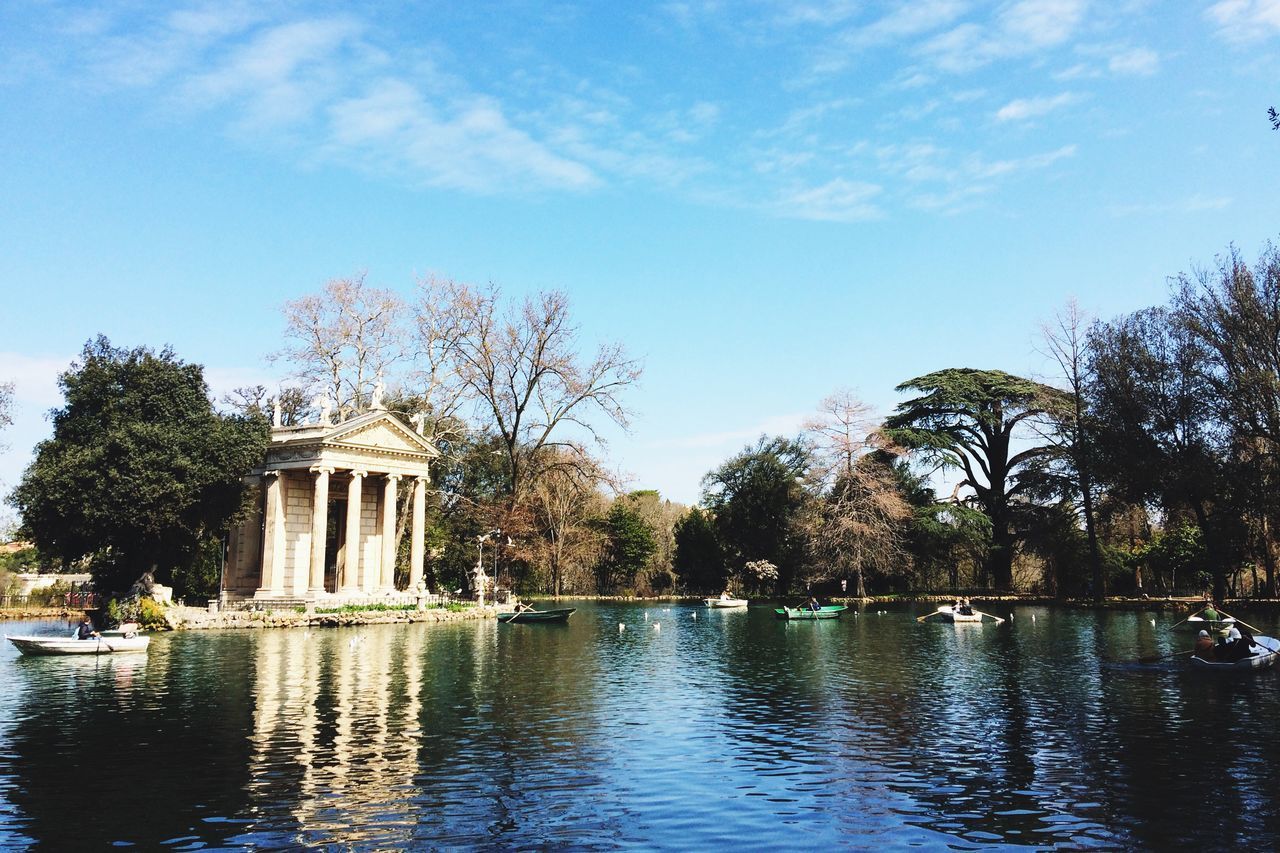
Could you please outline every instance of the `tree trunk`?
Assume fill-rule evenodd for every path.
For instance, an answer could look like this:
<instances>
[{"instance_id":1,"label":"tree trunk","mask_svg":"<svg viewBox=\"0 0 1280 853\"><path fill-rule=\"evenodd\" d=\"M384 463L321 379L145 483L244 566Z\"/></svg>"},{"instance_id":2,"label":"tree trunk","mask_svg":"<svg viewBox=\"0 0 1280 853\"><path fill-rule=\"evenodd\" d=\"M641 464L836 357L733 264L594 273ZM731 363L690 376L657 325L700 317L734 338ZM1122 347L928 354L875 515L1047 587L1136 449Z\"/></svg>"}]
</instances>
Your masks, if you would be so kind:
<instances>
[{"instance_id":1,"label":"tree trunk","mask_svg":"<svg viewBox=\"0 0 1280 853\"><path fill-rule=\"evenodd\" d=\"M1264 518L1262 524L1261 549L1265 575L1265 587L1263 591L1264 597L1275 598L1275 576L1276 564L1270 532L1269 522Z\"/></svg>"},{"instance_id":2,"label":"tree trunk","mask_svg":"<svg viewBox=\"0 0 1280 853\"><path fill-rule=\"evenodd\" d=\"M1015 537L1006 524L993 524L993 536L992 545L987 561L988 573L993 580L995 589L1004 592L1012 591L1013 584L1012 577L1012 567L1014 555Z\"/></svg>"}]
</instances>

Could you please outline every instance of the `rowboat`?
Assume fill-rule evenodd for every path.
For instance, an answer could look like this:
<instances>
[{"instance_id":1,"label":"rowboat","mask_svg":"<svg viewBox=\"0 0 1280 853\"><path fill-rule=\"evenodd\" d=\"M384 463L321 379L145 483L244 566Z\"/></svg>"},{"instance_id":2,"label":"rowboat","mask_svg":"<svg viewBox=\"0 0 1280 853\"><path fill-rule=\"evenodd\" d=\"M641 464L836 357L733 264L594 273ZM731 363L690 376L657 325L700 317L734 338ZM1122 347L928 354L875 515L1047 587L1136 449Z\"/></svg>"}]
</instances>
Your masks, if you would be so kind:
<instances>
[{"instance_id":1,"label":"rowboat","mask_svg":"<svg viewBox=\"0 0 1280 853\"><path fill-rule=\"evenodd\" d=\"M1184 631L1192 631L1207 630L1213 632L1236 625L1237 621L1234 617L1227 617L1217 620L1207 620L1197 615L1188 617L1181 622L1173 626L1173 630Z\"/></svg>"},{"instance_id":2,"label":"rowboat","mask_svg":"<svg viewBox=\"0 0 1280 853\"><path fill-rule=\"evenodd\" d=\"M101 654L128 652L146 652L150 639L146 636L120 637L95 637L83 640L73 638L45 636L5 636L23 654L39 656Z\"/></svg>"},{"instance_id":3,"label":"rowboat","mask_svg":"<svg viewBox=\"0 0 1280 853\"><path fill-rule=\"evenodd\" d=\"M791 620L815 620L839 618L848 608L844 605L829 605L820 607L817 611L806 608L789 608L785 607L775 609L777 618Z\"/></svg>"},{"instance_id":4,"label":"rowboat","mask_svg":"<svg viewBox=\"0 0 1280 853\"><path fill-rule=\"evenodd\" d=\"M1188 659L1192 667L1211 671L1226 672L1244 672L1269 668L1280 658L1280 640L1264 636L1254 636L1254 653L1240 660L1232 662L1209 661L1193 656Z\"/></svg>"},{"instance_id":5,"label":"rowboat","mask_svg":"<svg viewBox=\"0 0 1280 853\"><path fill-rule=\"evenodd\" d=\"M704 602L706 606L714 608L744 608L748 606L748 600L732 598L705 598Z\"/></svg>"},{"instance_id":6,"label":"rowboat","mask_svg":"<svg viewBox=\"0 0 1280 853\"><path fill-rule=\"evenodd\" d=\"M497 614L498 622L508 623L512 622L525 623L537 623L566 622L570 614L574 613L577 608L565 608L540 611L531 609Z\"/></svg>"},{"instance_id":7,"label":"rowboat","mask_svg":"<svg viewBox=\"0 0 1280 853\"><path fill-rule=\"evenodd\" d=\"M926 621L948 623L979 623L983 621L983 615L976 612L966 614L955 611L951 605L940 605L935 612L922 617L919 621Z\"/></svg>"}]
</instances>

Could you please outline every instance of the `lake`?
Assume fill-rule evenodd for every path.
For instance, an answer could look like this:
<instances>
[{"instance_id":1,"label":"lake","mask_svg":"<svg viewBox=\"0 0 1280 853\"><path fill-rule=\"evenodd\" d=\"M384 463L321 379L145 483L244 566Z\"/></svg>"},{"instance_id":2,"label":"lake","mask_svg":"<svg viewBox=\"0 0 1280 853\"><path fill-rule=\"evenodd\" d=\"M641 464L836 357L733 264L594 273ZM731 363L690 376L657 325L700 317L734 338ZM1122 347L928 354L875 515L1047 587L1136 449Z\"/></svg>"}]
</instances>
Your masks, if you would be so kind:
<instances>
[{"instance_id":1,"label":"lake","mask_svg":"<svg viewBox=\"0 0 1280 853\"><path fill-rule=\"evenodd\" d=\"M1189 649L1193 635L1168 631L1181 616L1019 606L1005 625L918 625L919 609L869 610L827 622L778 622L769 608L716 612L690 605L579 602L567 625L499 625L490 620L332 629L180 633L155 636L148 655L24 659L6 642L0 653L0 847L62 850L132 845L148 848L335 846L374 849L413 847L715 848L920 847L1280 848L1280 685L1274 670L1239 679L1191 671L1178 663L1138 664L1138 656ZM4 633L71 633L63 622L0 625ZM1236 613L1274 636L1274 614ZM1008 617L1008 604L982 608Z\"/></svg>"}]
</instances>

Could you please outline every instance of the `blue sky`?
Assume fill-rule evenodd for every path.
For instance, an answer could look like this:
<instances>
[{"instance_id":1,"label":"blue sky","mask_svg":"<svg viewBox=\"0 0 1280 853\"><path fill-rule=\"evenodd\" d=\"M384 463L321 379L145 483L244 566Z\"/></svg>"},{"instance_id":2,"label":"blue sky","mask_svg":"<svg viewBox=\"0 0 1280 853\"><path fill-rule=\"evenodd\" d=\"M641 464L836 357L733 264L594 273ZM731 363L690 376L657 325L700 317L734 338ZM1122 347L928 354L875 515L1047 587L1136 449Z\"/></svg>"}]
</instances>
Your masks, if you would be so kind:
<instances>
[{"instance_id":1,"label":"blue sky","mask_svg":"<svg viewBox=\"0 0 1280 853\"><path fill-rule=\"evenodd\" d=\"M417 274L499 284L512 295L555 287L569 293L585 339L620 340L646 363L632 433L613 437L608 455L634 482L691 503L703 473L764 431L790 433L825 394L846 386L887 412L899 381L945 366L995 367L1032 375L1047 369L1035 351L1036 328L1070 297L1104 318L1164 300L1168 276L1210 261L1232 241L1250 257L1278 232L1280 141L1264 111L1280 101L1280 0L1145 2L1071 0L592 3L78 3L13 1L0 6L0 273L5 311L0 378L17 382L17 423L1 435L0 488L11 488L48 425L42 414L59 401L52 378L98 332L120 345L172 345L183 358L205 364L214 388L278 379L263 357L279 347L281 303L363 269L372 283L409 293Z\"/></svg>"}]
</instances>

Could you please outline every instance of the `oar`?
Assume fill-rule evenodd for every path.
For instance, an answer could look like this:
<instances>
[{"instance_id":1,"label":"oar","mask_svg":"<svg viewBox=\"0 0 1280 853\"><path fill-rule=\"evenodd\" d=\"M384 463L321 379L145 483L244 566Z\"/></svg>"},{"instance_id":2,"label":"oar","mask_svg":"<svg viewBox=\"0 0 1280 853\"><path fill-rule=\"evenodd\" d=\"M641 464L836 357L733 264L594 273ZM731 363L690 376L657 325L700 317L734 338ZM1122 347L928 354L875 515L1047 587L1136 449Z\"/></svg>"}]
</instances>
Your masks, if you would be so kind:
<instances>
[{"instance_id":1,"label":"oar","mask_svg":"<svg viewBox=\"0 0 1280 853\"><path fill-rule=\"evenodd\" d=\"M1241 625L1248 629L1252 632L1260 634L1264 633L1264 632L1223 611L1219 610L1219 616L1233 619L1236 625ZM1217 621L1223 621L1222 619Z\"/></svg>"},{"instance_id":2,"label":"oar","mask_svg":"<svg viewBox=\"0 0 1280 853\"><path fill-rule=\"evenodd\" d=\"M933 611L929 613L924 614L916 619L917 622L922 622L928 618L935 615L940 612L944 612L944 609L938 608Z\"/></svg>"},{"instance_id":3,"label":"oar","mask_svg":"<svg viewBox=\"0 0 1280 853\"><path fill-rule=\"evenodd\" d=\"M975 609L974 608L973 613L981 616L990 618L994 620L997 624L1004 622L1006 620L1004 618L995 616Z\"/></svg>"},{"instance_id":4,"label":"oar","mask_svg":"<svg viewBox=\"0 0 1280 853\"><path fill-rule=\"evenodd\" d=\"M1139 658L1139 663L1154 663L1182 656L1194 654L1194 649L1163 655L1153 655L1143 656Z\"/></svg>"},{"instance_id":5,"label":"oar","mask_svg":"<svg viewBox=\"0 0 1280 853\"><path fill-rule=\"evenodd\" d=\"M1191 618L1200 615L1207 607L1206 607L1194 612L1186 617L1182 620L1171 627L1171 630L1176 628L1180 625L1186 622Z\"/></svg>"}]
</instances>

